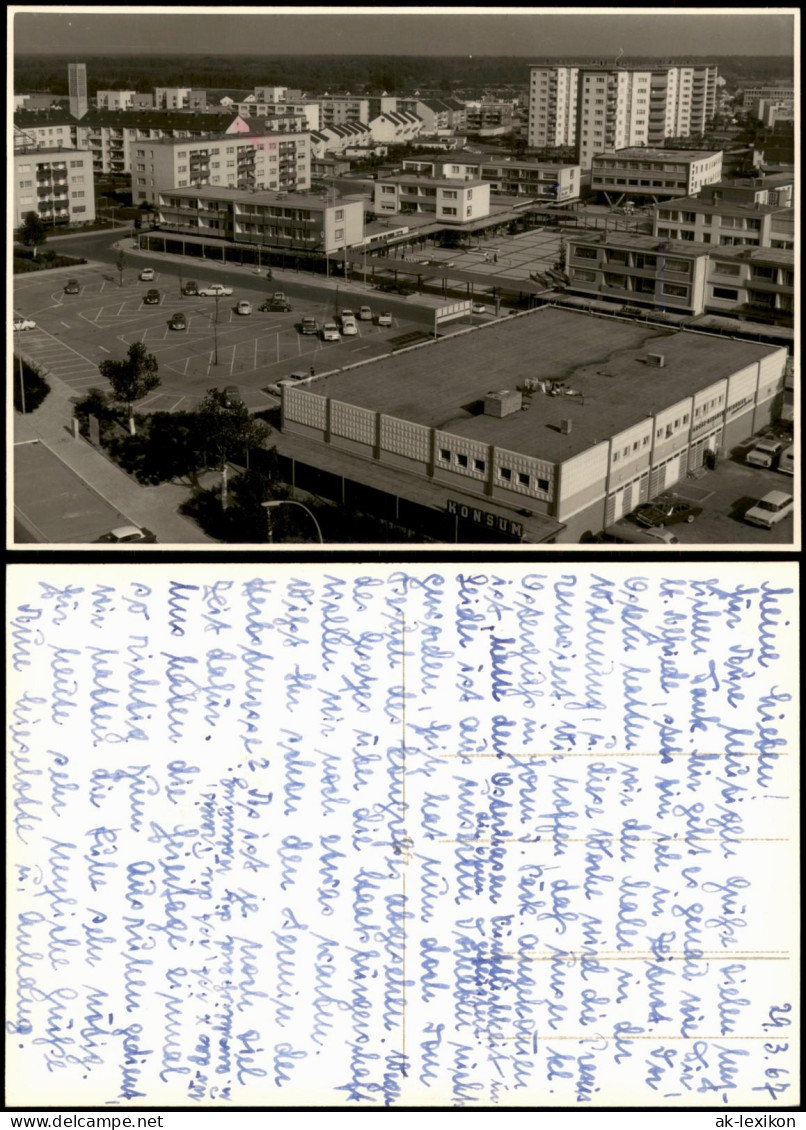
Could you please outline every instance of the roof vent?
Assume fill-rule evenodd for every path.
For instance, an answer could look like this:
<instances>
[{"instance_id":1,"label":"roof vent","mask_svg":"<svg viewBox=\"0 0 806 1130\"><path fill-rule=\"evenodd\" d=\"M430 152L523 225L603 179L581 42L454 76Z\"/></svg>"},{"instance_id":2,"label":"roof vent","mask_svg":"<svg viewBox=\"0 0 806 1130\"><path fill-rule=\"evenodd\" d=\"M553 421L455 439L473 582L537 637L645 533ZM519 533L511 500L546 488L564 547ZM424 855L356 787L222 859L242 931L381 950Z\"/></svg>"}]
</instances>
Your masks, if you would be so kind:
<instances>
[{"instance_id":1,"label":"roof vent","mask_svg":"<svg viewBox=\"0 0 806 1130\"><path fill-rule=\"evenodd\" d=\"M560 420L560 430L561 434L566 435L570 434L572 430L572 426L573 422L570 418L566 418Z\"/></svg>"},{"instance_id":2,"label":"roof vent","mask_svg":"<svg viewBox=\"0 0 806 1130\"><path fill-rule=\"evenodd\" d=\"M498 418L502 418L519 411L522 406L522 395L520 391L502 390L494 390L486 393L484 399L484 414Z\"/></svg>"},{"instance_id":3,"label":"roof vent","mask_svg":"<svg viewBox=\"0 0 806 1130\"><path fill-rule=\"evenodd\" d=\"M658 353L648 353L645 358L646 364L655 367L661 368L665 366L665 355Z\"/></svg>"}]
</instances>

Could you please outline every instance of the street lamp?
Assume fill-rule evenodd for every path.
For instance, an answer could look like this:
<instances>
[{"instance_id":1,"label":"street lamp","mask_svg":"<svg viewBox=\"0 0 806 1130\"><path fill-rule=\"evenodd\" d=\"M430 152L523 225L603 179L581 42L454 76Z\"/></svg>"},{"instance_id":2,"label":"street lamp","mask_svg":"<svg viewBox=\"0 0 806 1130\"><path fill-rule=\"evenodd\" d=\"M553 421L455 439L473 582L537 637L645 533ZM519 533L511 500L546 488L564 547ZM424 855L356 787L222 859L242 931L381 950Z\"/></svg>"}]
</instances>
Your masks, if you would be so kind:
<instances>
[{"instance_id":1,"label":"street lamp","mask_svg":"<svg viewBox=\"0 0 806 1130\"><path fill-rule=\"evenodd\" d=\"M218 363L217 331L219 295L214 295L215 305L215 312L213 324L214 334L214 363L217 367Z\"/></svg>"},{"instance_id":2,"label":"street lamp","mask_svg":"<svg viewBox=\"0 0 806 1130\"><path fill-rule=\"evenodd\" d=\"M272 541L272 534L271 519L268 513L270 509L285 505L294 505L300 507L309 515L315 526L320 544L324 544L324 540L317 519L308 507L301 503L294 500L275 500L264 502L261 505L267 510L268 532L268 541Z\"/></svg>"},{"instance_id":3,"label":"street lamp","mask_svg":"<svg viewBox=\"0 0 806 1130\"><path fill-rule=\"evenodd\" d=\"M19 371L20 392L22 415L26 414L26 408L22 357L21 336L20 338L21 331L17 329L17 351Z\"/></svg>"}]
</instances>

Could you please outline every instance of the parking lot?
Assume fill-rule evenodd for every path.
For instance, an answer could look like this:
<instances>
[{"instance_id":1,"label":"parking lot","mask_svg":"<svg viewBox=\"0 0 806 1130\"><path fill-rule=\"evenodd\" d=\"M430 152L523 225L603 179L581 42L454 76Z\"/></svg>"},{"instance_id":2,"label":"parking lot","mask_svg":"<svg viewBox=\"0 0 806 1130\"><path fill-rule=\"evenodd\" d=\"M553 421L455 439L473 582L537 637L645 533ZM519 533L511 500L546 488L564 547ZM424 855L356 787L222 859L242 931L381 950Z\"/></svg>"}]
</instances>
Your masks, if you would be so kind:
<instances>
[{"instance_id":1,"label":"parking lot","mask_svg":"<svg viewBox=\"0 0 806 1130\"><path fill-rule=\"evenodd\" d=\"M190 410L210 388L236 385L247 407L256 410L277 404L277 398L266 392L266 387L292 372L322 372L388 352L390 340L422 328L422 322L402 320L395 314L390 327L379 327L376 315L385 308L382 297L370 299L373 321L358 321L357 335L331 343L297 332L302 315L311 315L320 324L334 319L338 291L316 298L291 296L293 310L288 313L262 313L256 308L281 285L251 276L234 287L232 296L217 299L181 295L176 269L163 273L157 268L154 281L139 281L139 268L127 268L120 286L117 273L105 267L76 268L72 275L79 280L79 294L65 294L66 275L60 272L60 277L24 276L15 280L15 313L35 319L36 328L20 334L25 355L64 381L79 394L95 386L104 387L97 367L105 358L123 359L130 343L141 342L157 357L161 386L137 405L139 410ZM179 310L186 315L186 330L169 329L170 317ZM240 299L250 299L254 313L245 317L235 312ZM143 300L151 287L160 291L159 305L146 305ZM360 301L343 292L340 305L357 311ZM207 280L194 274L200 286Z\"/></svg>"}]
</instances>

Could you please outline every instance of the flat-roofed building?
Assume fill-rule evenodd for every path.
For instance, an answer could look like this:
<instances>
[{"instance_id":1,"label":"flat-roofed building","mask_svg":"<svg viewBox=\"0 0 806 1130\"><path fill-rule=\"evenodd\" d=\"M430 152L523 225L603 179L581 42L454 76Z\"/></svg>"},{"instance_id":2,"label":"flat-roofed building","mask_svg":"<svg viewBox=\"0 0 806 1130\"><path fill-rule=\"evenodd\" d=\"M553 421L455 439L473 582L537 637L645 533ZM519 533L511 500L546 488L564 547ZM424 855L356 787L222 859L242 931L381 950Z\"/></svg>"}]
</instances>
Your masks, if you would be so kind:
<instances>
[{"instance_id":1,"label":"flat-roofed building","mask_svg":"<svg viewBox=\"0 0 806 1130\"><path fill-rule=\"evenodd\" d=\"M735 313L754 321L769 321L781 325L793 325L795 303L795 265L793 251L768 248L755 248L721 247L711 252L704 305L708 312L719 313L724 312Z\"/></svg>"},{"instance_id":2,"label":"flat-roofed building","mask_svg":"<svg viewBox=\"0 0 806 1130\"><path fill-rule=\"evenodd\" d=\"M459 224L483 218L490 214L490 185L480 180L462 181L455 179L441 179L402 174L380 180L375 184L374 209L378 215L427 213L433 214L436 220Z\"/></svg>"},{"instance_id":3,"label":"flat-roofed building","mask_svg":"<svg viewBox=\"0 0 806 1130\"><path fill-rule=\"evenodd\" d=\"M492 156L480 157L463 150L459 150L449 156L409 158L402 161L404 171L443 179L480 180L490 183L491 191L517 196L522 195L558 203L568 203L579 198L581 171L580 166L575 164Z\"/></svg>"},{"instance_id":4,"label":"flat-roofed building","mask_svg":"<svg viewBox=\"0 0 806 1130\"><path fill-rule=\"evenodd\" d=\"M778 416L782 402L787 350L546 307L537 310L283 389L281 453L350 481L454 515L457 507L520 527L522 540L576 542L585 532L596 532L702 466L707 452L723 451Z\"/></svg>"},{"instance_id":5,"label":"flat-roofed building","mask_svg":"<svg viewBox=\"0 0 806 1130\"><path fill-rule=\"evenodd\" d=\"M125 110L130 109L137 92L132 90L98 90L96 93L95 103L97 109L106 110Z\"/></svg>"},{"instance_id":6,"label":"flat-roofed building","mask_svg":"<svg viewBox=\"0 0 806 1130\"><path fill-rule=\"evenodd\" d=\"M591 190L600 194L609 202L619 203L624 197L644 197L655 200L664 197L696 195L704 185L718 182L722 175L722 151L666 149L633 147L598 154L592 158Z\"/></svg>"},{"instance_id":7,"label":"flat-roofed building","mask_svg":"<svg viewBox=\"0 0 806 1130\"><path fill-rule=\"evenodd\" d=\"M58 148L40 148L15 151L13 161L14 207L14 227L19 226L28 212L35 212L45 221L54 225L94 221L95 217L95 205L92 154L88 151Z\"/></svg>"},{"instance_id":8,"label":"flat-roofed building","mask_svg":"<svg viewBox=\"0 0 806 1130\"><path fill-rule=\"evenodd\" d=\"M209 186L191 190L178 189L161 191L156 201L160 229L201 237L211 237L266 249L330 254L364 243L364 201L335 200L331 202L308 193L247 191Z\"/></svg>"},{"instance_id":9,"label":"flat-roofed building","mask_svg":"<svg viewBox=\"0 0 806 1130\"><path fill-rule=\"evenodd\" d=\"M251 132L198 139L164 139L138 142L132 146L132 188L134 200L154 202L163 190L174 188L213 186L302 191L310 187L310 135L306 133L282 133L260 134Z\"/></svg>"},{"instance_id":10,"label":"flat-roofed building","mask_svg":"<svg viewBox=\"0 0 806 1130\"><path fill-rule=\"evenodd\" d=\"M169 110L182 110L188 108L192 88L176 87L155 87L154 94L154 104L156 109Z\"/></svg>"},{"instance_id":11,"label":"flat-roofed building","mask_svg":"<svg viewBox=\"0 0 806 1130\"><path fill-rule=\"evenodd\" d=\"M738 201L702 196L684 198L662 204L655 209L653 224L654 235L715 246L772 246L774 242L783 248L794 247L794 214L792 208L762 203L758 201Z\"/></svg>"},{"instance_id":12,"label":"flat-roofed building","mask_svg":"<svg viewBox=\"0 0 806 1130\"><path fill-rule=\"evenodd\" d=\"M77 119L83 118L88 109L88 94L86 65L82 63L72 63L68 65L69 107L70 114Z\"/></svg>"},{"instance_id":13,"label":"flat-roofed building","mask_svg":"<svg viewBox=\"0 0 806 1130\"><path fill-rule=\"evenodd\" d=\"M794 85L787 86L757 86L742 88L742 107L746 110L752 109L753 104L760 100L767 100L794 105L795 97Z\"/></svg>"}]
</instances>

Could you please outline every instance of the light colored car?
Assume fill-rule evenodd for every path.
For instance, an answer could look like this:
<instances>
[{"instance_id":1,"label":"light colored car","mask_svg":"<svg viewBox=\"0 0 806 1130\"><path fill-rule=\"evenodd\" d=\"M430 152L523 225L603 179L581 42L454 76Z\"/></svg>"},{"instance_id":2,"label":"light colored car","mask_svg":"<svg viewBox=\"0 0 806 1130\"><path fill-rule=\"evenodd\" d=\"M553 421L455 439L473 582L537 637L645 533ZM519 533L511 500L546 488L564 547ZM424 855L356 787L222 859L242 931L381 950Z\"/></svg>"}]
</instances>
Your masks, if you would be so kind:
<instances>
[{"instance_id":1,"label":"light colored car","mask_svg":"<svg viewBox=\"0 0 806 1130\"><path fill-rule=\"evenodd\" d=\"M778 440L761 440L747 454L745 460L747 464L758 467L771 468L776 467L785 446Z\"/></svg>"},{"instance_id":2,"label":"light colored car","mask_svg":"<svg viewBox=\"0 0 806 1130\"><path fill-rule=\"evenodd\" d=\"M357 324L354 317L350 316L349 317L342 315L341 324L341 333L345 336L356 336L358 332Z\"/></svg>"},{"instance_id":3,"label":"light colored car","mask_svg":"<svg viewBox=\"0 0 806 1130\"><path fill-rule=\"evenodd\" d=\"M237 315L252 315L252 305L250 301L246 300L240 300L237 306Z\"/></svg>"},{"instance_id":4,"label":"light colored car","mask_svg":"<svg viewBox=\"0 0 806 1130\"><path fill-rule=\"evenodd\" d=\"M283 385L291 383L288 378L283 378L278 381L270 384L266 388L267 392L276 396L280 397L281 395Z\"/></svg>"},{"instance_id":5,"label":"light colored car","mask_svg":"<svg viewBox=\"0 0 806 1130\"><path fill-rule=\"evenodd\" d=\"M359 310L359 319L365 321L372 321L373 317L372 311L370 307L366 305L362 305Z\"/></svg>"},{"instance_id":6,"label":"light colored car","mask_svg":"<svg viewBox=\"0 0 806 1130\"><path fill-rule=\"evenodd\" d=\"M392 326L393 320L391 312L381 312L378 316L378 326Z\"/></svg>"},{"instance_id":7,"label":"light colored car","mask_svg":"<svg viewBox=\"0 0 806 1130\"><path fill-rule=\"evenodd\" d=\"M18 318L13 320L13 327L14 331L32 330L36 328L36 324L34 320L26 318Z\"/></svg>"},{"instance_id":8,"label":"light colored car","mask_svg":"<svg viewBox=\"0 0 806 1130\"><path fill-rule=\"evenodd\" d=\"M794 444L785 449L780 458L778 469L782 473L794 475Z\"/></svg>"},{"instance_id":9,"label":"light colored car","mask_svg":"<svg viewBox=\"0 0 806 1130\"><path fill-rule=\"evenodd\" d=\"M322 339L325 341L338 342L341 336L338 328L334 322L327 322L322 329Z\"/></svg>"},{"instance_id":10,"label":"light colored car","mask_svg":"<svg viewBox=\"0 0 806 1130\"><path fill-rule=\"evenodd\" d=\"M208 284L198 290L198 295L204 297L224 297L231 296L233 292L233 288L222 284Z\"/></svg>"},{"instance_id":11,"label":"light colored car","mask_svg":"<svg viewBox=\"0 0 806 1130\"><path fill-rule=\"evenodd\" d=\"M349 308L341 309L340 316L342 320L346 318L355 320L355 315L353 311Z\"/></svg>"},{"instance_id":12,"label":"light colored car","mask_svg":"<svg viewBox=\"0 0 806 1130\"><path fill-rule=\"evenodd\" d=\"M487 308L484 304L480 303L472 303L472 313L477 314L487 314Z\"/></svg>"},{"instance_id":13,"label":"light colored car","mask_svg":"<svg viewBox=\"0 0 806 1130\"><path fill-rule=\"evenodd\" d=\"M139 276L140 281L153 281L155 278L155 272L153 268L147 267L142 270Z\"/></svg>"},{"instance_id":14,"label":"light colored car","mask_svg":"<svg viewBox=\"0 0 806 1130\"><path fill-rule=\"evenodd\" d=\"M157 543L156 534L146 528L141 528L134 526L123 526L114 529L97 539L95 543Z\"/></svg>"},{"instance_id":15,"label":"light colored car","mask_svg":"<svg viewBox=\"0 0 806 1130\"><path fill-rule=\"evenodd\" d=\"M794 506L794 500L792 496L780 491L772 491L766 495L745 513L744 518L750 524L769 529L792 513Z\"/></svg>"}]
</instances>

